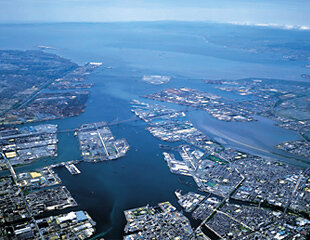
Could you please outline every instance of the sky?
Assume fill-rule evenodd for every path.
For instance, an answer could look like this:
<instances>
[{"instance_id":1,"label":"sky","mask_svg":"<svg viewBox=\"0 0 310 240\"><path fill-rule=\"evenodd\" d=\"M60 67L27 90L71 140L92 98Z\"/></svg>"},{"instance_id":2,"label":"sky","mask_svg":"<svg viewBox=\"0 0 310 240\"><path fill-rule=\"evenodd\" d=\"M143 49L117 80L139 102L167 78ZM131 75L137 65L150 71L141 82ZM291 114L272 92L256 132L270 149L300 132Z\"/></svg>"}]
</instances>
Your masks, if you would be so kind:
<instances>
[{"instance_id":1,"label":"sky","mask_svg":"<svg viewBox=\"0 0 310 240\"><path fill-rule=\"evenodd\" d=\"M310 26L310 0L0 0L0 23L46 22L107 22L130 21L155 21L166 20L189 21L200 21L249 24L270 24L281 25Z\"/></svg>"}]
</instances>

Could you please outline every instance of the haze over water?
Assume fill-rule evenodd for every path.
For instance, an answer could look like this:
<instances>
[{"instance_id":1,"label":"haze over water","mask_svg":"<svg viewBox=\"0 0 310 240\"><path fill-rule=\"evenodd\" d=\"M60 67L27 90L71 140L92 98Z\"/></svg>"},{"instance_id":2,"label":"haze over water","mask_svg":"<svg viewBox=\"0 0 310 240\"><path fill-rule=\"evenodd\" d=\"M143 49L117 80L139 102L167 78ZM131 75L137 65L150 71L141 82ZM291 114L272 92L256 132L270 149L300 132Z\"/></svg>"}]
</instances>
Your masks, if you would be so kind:
<instances>
[{"instance_id":1,"label":"haze over water","mask_svg":"<svg viewBox=\"0 0 310 240\"><path fill-rule=\"evenodd\" d=\"M94 83L85 112L77 117L53 121L58 124L59 129L74 129L84 123L103 121L111 122L133 118L133 114L130 110L130 100L135 99L151 102L139 96L156 92L162 89L173 87L188 87L215 93L219 91L202 82L206 79L226 79L230 80L250 77L305 81L300 75L308 72L304 67L308 62L304 59L289 61L282 58L289 53L278 51L270 52L263 48L265 41L275 42L289 49L303 49L309 53L310 47L307 41L310 35L309 31L286 30L222 24L157 22L153 23L57 24L34 24L0 25L0 49L36 49L37 45L51 46L57 50L47 50L81 64L91 61L103 62L104 66L90 76L88 81ZM65 185L80 205L79 208L87 211L97 223L97 234L107 232L106 239L121 239L125 222L123 211L127 209L168 200L178 207L174 193L177 188L186 191L198 191L192 179L171 174L158 146L161 142L145 130L146 124L139 120L112 126L111 130L117 138L127 138L131 148L125 157L118 160L99 163L82 163L78 165L82 173L73 177L64 167L57 170ZM261 118L258 122L244 123L229 123L218 121L203 111L189 111L188 116L197 128L227 145L258 154L274 157L301 167L310 167L310 162L298 161L271 153L276 151L272 146L287 140L300 139L296 133L275 126L272 121ZM78 143L72 132L59 133L59 155L56 160L38 161L28 166L20 167L18 171L33 169L57 162L80 159ZM157 74L173 76L169 84L154 86L141 81L142 76L148 74ZM186 108L171 104L155 102L179 109ZM231 43L241 41L239 46ZM231 97L238 96L227 94Z\"/></svg>"}]
</instances>

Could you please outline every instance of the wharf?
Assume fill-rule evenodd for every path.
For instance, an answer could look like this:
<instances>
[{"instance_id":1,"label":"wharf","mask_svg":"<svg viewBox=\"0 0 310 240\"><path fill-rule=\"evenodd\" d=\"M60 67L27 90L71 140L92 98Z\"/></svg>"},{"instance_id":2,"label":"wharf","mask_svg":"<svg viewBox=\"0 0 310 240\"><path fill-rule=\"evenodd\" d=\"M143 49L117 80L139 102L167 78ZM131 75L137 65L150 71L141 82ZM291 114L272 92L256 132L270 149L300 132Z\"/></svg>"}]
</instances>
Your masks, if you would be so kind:
<instances>
[{"instance_id":1,"label":"wharf","mask_svg":"<svg viewBox=\"0 0 310 240\"><path fill-rule=\"evenodd\" d=\"M72 163L66 163L65 166L69 172L73 175L76 175L81 173L79 169Z\"/></svg>"}]
</instances>

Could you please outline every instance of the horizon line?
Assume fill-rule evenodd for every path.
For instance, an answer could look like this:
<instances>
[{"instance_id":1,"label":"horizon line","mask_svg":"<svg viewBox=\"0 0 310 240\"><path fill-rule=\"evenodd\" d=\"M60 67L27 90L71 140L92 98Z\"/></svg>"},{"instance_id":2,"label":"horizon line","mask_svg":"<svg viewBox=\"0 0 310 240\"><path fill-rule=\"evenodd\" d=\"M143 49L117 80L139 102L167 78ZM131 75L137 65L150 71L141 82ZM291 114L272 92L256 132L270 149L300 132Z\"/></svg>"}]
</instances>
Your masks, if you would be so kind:
<instances>
[{"instance_id":1,"label":"horizon line","mask_svg":"<svg viewBox=\"0 0 310 240\"><path fill-rule=\"evenodd\" d=\"M0 22L0 25L20 25L43 24L102 24L125 23L158 23L162 22L187 23L195 23L216 24L246 26L250 27L252 26L257 27L268 28L272 28L286 30L295 30L306 31L310 30L310 25L297 25L289 24L267 23L262 23L240 22L222 22L202 20L170 20L172 19L167 20L161 19L163 20L131 20L127 21L123 20L117 21L20 21L4 22Z\"/></svg>"}]
</instances>

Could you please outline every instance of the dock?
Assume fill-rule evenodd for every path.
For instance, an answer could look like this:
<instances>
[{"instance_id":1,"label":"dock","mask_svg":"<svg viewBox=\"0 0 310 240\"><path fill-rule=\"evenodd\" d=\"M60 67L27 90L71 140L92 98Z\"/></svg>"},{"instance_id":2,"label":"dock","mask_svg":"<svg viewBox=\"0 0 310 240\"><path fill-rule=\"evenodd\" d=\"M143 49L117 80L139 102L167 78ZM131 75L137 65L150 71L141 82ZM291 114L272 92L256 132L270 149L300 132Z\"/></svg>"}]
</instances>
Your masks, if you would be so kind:
<instances>
[{"instance_id":1,"label":"dock","mask_svg":"<svg viewBox=\"0 0 310 240\"><path fill-rule=\"evenodd\" d=\"M76 175L81 173L79 169L72 163L66 163L65 166L69 172L73 175Z\"/></svg>"}]
</instances>

